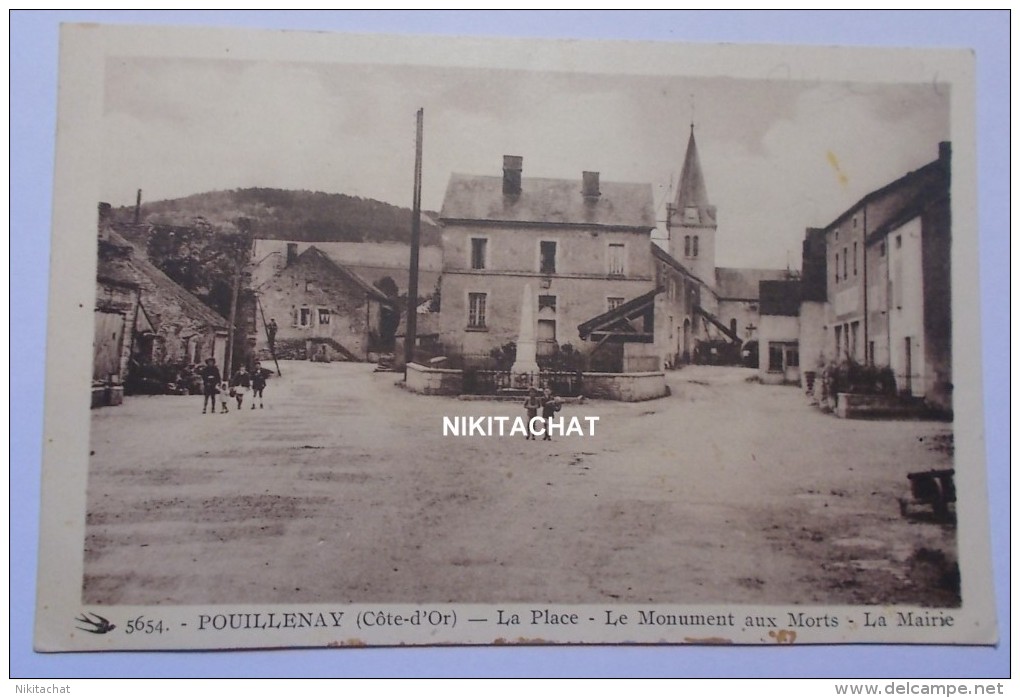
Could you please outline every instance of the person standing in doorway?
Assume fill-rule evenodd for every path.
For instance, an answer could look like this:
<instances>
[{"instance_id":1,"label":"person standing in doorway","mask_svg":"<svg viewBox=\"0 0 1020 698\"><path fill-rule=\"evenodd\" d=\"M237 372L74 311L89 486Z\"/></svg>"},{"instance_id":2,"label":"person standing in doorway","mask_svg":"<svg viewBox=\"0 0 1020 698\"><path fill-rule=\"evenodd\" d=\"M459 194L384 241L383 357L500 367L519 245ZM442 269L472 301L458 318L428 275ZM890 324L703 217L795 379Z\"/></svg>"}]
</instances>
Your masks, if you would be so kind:
<instances>
[{"instance_id":1,"label":"person standing in doorway","mask_svg":"<svg viewBox=\"0 0 1020 698\"><path fill-rule=\"evenodd\" d=\"M214 357L207 358L204 366L199 369L198 374L202 380L203 390L203 414L207 413L207 406L211 408L212 413L216 414L216 397L219 392L218 386L221 381L221 376Z\"/></svg>"}]
</instances>

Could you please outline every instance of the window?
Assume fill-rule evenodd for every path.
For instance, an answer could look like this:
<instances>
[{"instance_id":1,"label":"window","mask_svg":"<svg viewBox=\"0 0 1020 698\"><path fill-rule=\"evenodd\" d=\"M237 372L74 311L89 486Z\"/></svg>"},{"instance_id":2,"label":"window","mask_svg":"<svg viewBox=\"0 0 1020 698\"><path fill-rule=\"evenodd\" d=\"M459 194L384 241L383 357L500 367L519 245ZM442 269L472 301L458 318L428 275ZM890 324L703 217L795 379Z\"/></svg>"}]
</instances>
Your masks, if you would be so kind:
<instances>
[{"instance_id":1,"label":"window","mask_svg":"<svg viewBox=\"0 0 1020 698\"><path fill-rule=\"evenodd\" d=\"M902 247L902 237L901 235L897 235L895 239L896 244L896 248L898 249Z\"/></svg>"},{"instance_id":2,"label":"window","mask_svg":"<svg viewBox=\"0 0 1020 698\"><path fill-rule=\"evenodd\" d=\"M538 295L538 310L541 311L546 308L549 308L554 311L556 310L557 302L557 297L554 295Z\"/></svg>"},{"instance_id":3,"label":"window","mask_svg":"<svg viewBox=\"0 0 1020 698\"><path fill-rule=\"evenodd\" d=\"M687 258L691 256L691 236L688 235L684 237L684 254Z\"/></svg>"},{"instance_id":4,"label":"window","mask_svg":"<svg viewBox=\"0 0 1020 698\"><path fill-rule=\"evenodd\" d=\"M835 341L835 347L837 359L838 361L842 356L841 352L842 346L842 327L837 325L834 329Z\"/></svg>"},{"instance_id":5,"label":"window","mask_svg":"<svg viewBox=\"0 0 1020 698\"><path fill-rule=\"evenodd\" d=\"M838 282L840 277L839 272L839 254L838 250L835 254L835 262L834 266L835 270L835 281Z\"/></svg>"},{"instance_id":6,"label":"window","mask_svg":"<svg viewBox=\"0 0 1020 698\"><path fill-rule=\"evenodd\" d=\"M768 371L780 372L783 371L783 361L784 347L782 343L769 342L769 360Z\"/></svg>"},{"instance_id":7,"label":"window","mask_svg":"<svg viewBox=\"0 0 1020 698\"><path fill-rule=\"evenodd\" d=\"M847 261L848 255L848 248L844 247L843 252L843 278L845 281L848 277L848 265Z\"/></svg>"},{"instance_id":8,"label":"window","mask_svg":"<svg viewBox=\"0 0 1020 698\"><path fill-rule=\"evenodd\" d=\"M607 307L608 311L614 310L624 304L624 297L607 297Z\"/></svg>"},{"instance_id":9,"label":"window","mask_svg":"<svg viewBox=\"0 0 1020 698\"><path fill-rule=\"evenodd\" d=\"M794 345L795 346L787 346L786 351L786 367L799 367L799 347Z\"/></svg>"},{"instance_id":10,"label":"window","mask_svg":"<svg viewBox=\"0 0 1020 698\"><path fill-rule=\"evenodd\" d=\"M486 261L487 241L485 238L471 238L471 269L486 269Z\"/></svg>"},{"instance_id":11,"label":"window","mask_svg":"<svg viewBox=\"0 0 1020 698\"><path fill-rule=\"evenodd\" d=\"M608 247L608 258L609 274L615 276L620 276L624 275L625 246L621 243L610 243Z\"/></svg>"},{"instance_id":12,"label":"window","mask_svg":"<svg viewBox=\"0 0 1020 698\"><path fill-rule=\"evenodd\" d=\"M858 225L858 219L855 215L852 219L852 226L855 230L856 229Z\"/></svg>"},{"instance_id":13,"label":"window","mask_svg":"<svg viewBox=\"0 0 1020 698\"><path fill-rule=\"evenodd\" d=\"M300 327L306 327L310 326L311 322L311 309L307 307L301 307L299 310L298 319L298 323Z\"/></svg>"},{"instance_id":14,"label":"window","mask_svg":"<svg viewBox=\"0 0 1020 698\"><path fill-rule=\"evenodd\" d=\"M487 294L483 293L469 293L469 310L468 327L473 328L486 328L486 300Z\"/></svg>"},{"instance_id":15,"label":"window","mask_svg":"<svg viewBox=\"0 0 1020 698\"><path fill-rule=\"evenodd\" d=\"M880 243L879 249L880 257L885 257L886 253L886 241L882 240Z\"/></svg>"},{"instance_id":16,"label":"window","mask_svg":"<svg viewBox=\"0 0 1020 698\"><path fill-rule=\"evenodd\" d=\"M855 278L858 274L858 243L854 242L853 270Z\"/></svg>"},{"instance_id":17,"label":"window","mask_svg":"<svg viewBox=\"0 0 1020 698\"><path fill-rule=\"evenodd\" d=\"M556 274L556 251L557 243L554 241L540 241L540 273L547 274Z\"/></svg>"},{"instance_id":18,"label":"window","mask_svg":"<svg viewBox=\"0 0 1020 698\"><path fill-rule=\"evenodd\" d=\"M699 236L696 235L692 237L692 252L691 257L698 257L699 253Z\"/></svg>"},{"instance_id":19,"label":"window","mask_svg":"<svg viewBox=\"0 0 1020 698\"><path fill-rule=\"evenodd\" d=\"M326 308L318 308L318 325L328 325L330 321L330 310Z\"/></svg>"}]
</instances>

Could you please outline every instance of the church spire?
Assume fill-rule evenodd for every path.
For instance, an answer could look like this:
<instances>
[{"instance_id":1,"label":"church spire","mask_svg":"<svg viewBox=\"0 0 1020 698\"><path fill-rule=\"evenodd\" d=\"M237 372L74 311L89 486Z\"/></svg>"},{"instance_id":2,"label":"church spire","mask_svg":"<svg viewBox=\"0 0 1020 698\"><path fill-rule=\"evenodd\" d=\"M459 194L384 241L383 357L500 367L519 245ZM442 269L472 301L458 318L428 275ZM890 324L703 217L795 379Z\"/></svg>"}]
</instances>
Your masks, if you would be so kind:
<instances>
[{"instance_id":1,"label":"church spire","mask_svg":"<svg viewBox=\"0 0 1020 698\"><path fill-rule=\"evenodd\" d=\"M682 215L693 207L698 209L700 222L706 225L710 222L707 217L709 206L707 191L698 153L694 132L694 125L693 120L690 125L690 134L675 202L676 210Z\"/></svg>"}]
</instances>

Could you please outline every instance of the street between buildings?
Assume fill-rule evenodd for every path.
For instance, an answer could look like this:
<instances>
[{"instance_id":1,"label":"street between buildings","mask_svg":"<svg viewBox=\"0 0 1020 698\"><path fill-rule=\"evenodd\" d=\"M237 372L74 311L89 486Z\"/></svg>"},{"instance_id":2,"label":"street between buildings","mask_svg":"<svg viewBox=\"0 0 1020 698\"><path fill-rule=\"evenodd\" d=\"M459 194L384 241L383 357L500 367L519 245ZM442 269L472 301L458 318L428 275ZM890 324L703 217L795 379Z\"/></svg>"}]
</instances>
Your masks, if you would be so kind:
<instances>
[{"instance_id":1,"label":"street between buildings","mask_svg":"<svg viewBox=\"0 0 1020 698\"><path fill-rule=\"evenodd\" d=\"M443 437L443 416L524 416L519 403L411 395L398 386L399 373L374 373L368 364L281 361L283 376L270 379L263 410L231 404L229 414L202 414L202 396L126 397L123 406L93 411L85 548L83 602L90 604L340 603L358 602L868 604L958 605L955 527L902 518L897 500L907 492L907 472L953 466L951 422L843 420L817 410L798 387L760 385L751 369L697 366L667 373L671 396L643 403L593 401L564 405L561 416L599 416L596 436L562 436L546 442L514 437Z\"/></svg>"}]
</instances>

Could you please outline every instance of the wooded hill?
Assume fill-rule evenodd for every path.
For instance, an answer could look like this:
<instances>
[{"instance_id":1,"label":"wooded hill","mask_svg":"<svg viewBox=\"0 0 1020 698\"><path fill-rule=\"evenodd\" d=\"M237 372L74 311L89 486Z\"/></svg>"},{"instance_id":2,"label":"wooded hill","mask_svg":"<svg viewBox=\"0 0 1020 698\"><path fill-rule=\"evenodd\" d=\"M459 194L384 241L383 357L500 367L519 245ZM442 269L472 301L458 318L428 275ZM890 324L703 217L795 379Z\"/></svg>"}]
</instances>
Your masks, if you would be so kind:
<instances>
[{"instance_id":1,"label":"wooded hill","mask_svg":"<svg viewBox=\"0 0 1020 698\"><path fill-rule=\"evenodd\" d=\"M224 232L241 232L246 226L252 237L312 242L340 241L355 242L410 242L411 210L372 199L320 192L286 190L266 188L251 188L196 194L176 199L141 203L140 221L157 225L188 226L204 220L212 229ZM439 215L433 212L422 212L422 245L441 245L441 228L434 223ZM134 206L126 206L114 210L115 219L126 223L134 220Z\"/></svg>"}]
</instances>

